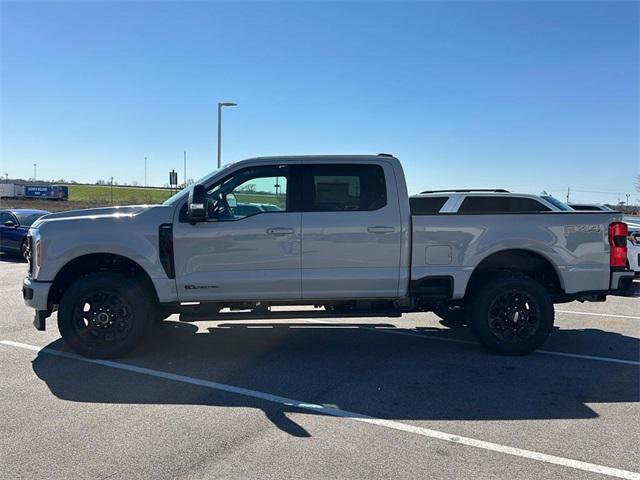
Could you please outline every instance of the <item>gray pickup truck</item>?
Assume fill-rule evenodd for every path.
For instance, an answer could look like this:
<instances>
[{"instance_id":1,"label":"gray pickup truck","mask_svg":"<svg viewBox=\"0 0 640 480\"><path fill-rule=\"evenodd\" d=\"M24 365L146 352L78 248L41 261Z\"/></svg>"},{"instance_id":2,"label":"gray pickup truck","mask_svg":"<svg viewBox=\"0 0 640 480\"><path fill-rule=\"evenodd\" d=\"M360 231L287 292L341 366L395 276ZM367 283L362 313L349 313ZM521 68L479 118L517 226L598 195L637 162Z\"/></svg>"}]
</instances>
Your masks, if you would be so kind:
<instances>
[{"instance_id":1,"label":"gray pickup truck","mask_svg":"<svg viewBox=\"0 0 640 480\"><path fill-rule=\"evenodd\" d=\"M24 301L36 311L34 325L44 331L47 316L57 309L57 323L63 339L74 350L89 357L110 358L126 354L139 343L153 323L186 309L263 308L278 305L323 305L330 316L372 312L396 315L406 312L434 310L444 317L460 317L471 326L480 342L494 352L511 355L525 354L538 348L552 331L555 303L573 301L603 301L607 295L626 295L634 274L625 268L627 227L616 212L578 213L519 207L499 213L476 208L468 212L433 212L421 209L419 197L412 213L401 163L391 155L372 156L323 156L255 158L233 163L204 178L159 205L100 208L47 215L33 225L29 233L30 258L29 273L23 284ZM269 206L251 209L247 205Z\"/></svg>"}]
</instances>

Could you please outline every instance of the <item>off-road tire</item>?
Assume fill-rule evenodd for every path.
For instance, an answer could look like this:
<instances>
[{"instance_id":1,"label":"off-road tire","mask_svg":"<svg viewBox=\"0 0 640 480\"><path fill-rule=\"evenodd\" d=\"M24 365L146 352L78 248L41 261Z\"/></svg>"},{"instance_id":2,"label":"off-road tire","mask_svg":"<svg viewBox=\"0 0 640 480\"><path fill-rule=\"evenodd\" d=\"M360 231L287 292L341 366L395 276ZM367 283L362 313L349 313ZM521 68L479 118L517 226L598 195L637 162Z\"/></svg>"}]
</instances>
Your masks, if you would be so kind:
<instances>
[{"instance_id":1,"label":"off-road tire","mask_svg":"<svg viewBox=\"0 0 640 480\"><path fill-rule=\"evenodd\" d=\"M58 309L58 327L63 340L72 350L86 357L107 359L124 356L138 346L156 316L157 308L151 293L140 280L119 273L105 272L97 272L81 277L67 289L63 296Z\"/></svg>"},{"instance_id":2,"label":"off-road tire","mask_svg":"<svg viewBox=\"0 0 640 480\"><path fill-rule=\"evenodd\" d=\"M483 346L496 353L504 355L523 355L533 352L544 343L553 329L554 319L554 308L551 296L545 288L533 279L524 275L504 273L489 277L472 295L469 318L470 324L477 338ZM511 336L510 332L521 332Z\"/></svg>"}]
</instances>

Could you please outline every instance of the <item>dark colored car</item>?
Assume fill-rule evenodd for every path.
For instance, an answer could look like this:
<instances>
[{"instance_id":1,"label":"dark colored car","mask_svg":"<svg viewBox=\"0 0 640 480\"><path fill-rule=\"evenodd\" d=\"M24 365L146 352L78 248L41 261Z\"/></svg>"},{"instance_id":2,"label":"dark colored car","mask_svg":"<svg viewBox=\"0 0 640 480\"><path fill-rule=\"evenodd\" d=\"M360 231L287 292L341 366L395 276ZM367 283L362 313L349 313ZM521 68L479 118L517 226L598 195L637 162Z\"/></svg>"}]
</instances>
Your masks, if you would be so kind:
<instances>
[{"instance_id":1,"label":"dark colored car","mask_svg":"<svg viewBox=\"0 0 640 480\"><path fill-rule=\"evenodd\" d=\"M0 252L18 254L26 259L29 253L26 239L29 228L36 220L50 212L42 210L20 209L6 210L0 210Z\"/></svg>"}]
</instances>

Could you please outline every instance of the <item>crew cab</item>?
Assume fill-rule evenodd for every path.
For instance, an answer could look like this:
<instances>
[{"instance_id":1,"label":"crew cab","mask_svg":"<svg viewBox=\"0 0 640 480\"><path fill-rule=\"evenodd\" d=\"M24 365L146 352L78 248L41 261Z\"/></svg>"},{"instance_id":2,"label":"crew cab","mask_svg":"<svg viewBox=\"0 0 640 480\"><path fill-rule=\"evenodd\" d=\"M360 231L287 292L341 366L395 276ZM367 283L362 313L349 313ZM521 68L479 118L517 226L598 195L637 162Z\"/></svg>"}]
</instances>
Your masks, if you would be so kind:
<instances>
[{"instance_id":1,"label":"crew cab","mask_svg":"<svg viewBox=\"0 0 640 480\"><path fill-rule=\"evenodd\" d=\"M390 154L368 156L257 157L228 165L168 199L164 204L91 209L47 215L34 224L29 234L32 256L23 288L25 303L36 310L34 325L42 331L50 314L57 310L57 323L64 342L82 355L103 358L122 356L137 346L153 323L196 304L216 311L228 307L268 307L278 305L323 305L329 314L377 311L392 315L454 307L463 313L481 343L494 352L510 355L527 354L540 346L553 329L555 303L577 300L602 301L609 295L626 295L634 273L625 268L627 227L616 212L577 213L557 211L459 212L412 212L401 163ZM248 213L236 207L253 203L277 206Z\"/></svg>"}]
</instances>

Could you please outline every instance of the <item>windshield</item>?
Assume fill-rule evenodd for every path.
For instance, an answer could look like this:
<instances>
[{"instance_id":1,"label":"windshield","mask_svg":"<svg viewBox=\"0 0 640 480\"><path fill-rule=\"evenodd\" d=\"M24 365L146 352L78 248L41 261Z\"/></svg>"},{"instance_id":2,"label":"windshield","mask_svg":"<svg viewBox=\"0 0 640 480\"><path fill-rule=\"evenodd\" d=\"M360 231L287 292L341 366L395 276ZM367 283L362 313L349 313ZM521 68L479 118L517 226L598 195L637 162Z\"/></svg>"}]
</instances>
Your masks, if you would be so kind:
<instances>
[{"instance_id":1,"label":"windshield","mask_svg":"<svg viewBox=\"0 0 640 480\"><path fill-rule=\"evenodd\" d=\"M15 213L16 218L21 226L30 226L39 218L45 215L47 212L40 212L36 213Z\"/></svg>"},{"instance_id":2,"label":"windshield","mask_svg":"<svg viewBox=\"0 0 640 480\"><path fill-rule=\"evenodd\" d=\"M552 196L548 195L549 196L544 196L540 197L542 198L553 205L560 210L565 211L573 211L573 208L572 208L563 202L559 200Z\"/></svg>"}]
</instances>

